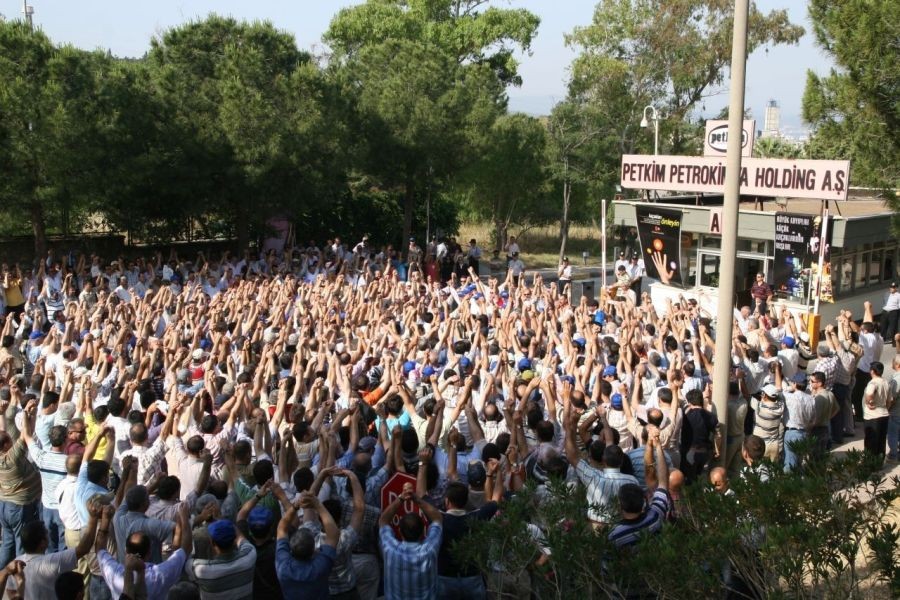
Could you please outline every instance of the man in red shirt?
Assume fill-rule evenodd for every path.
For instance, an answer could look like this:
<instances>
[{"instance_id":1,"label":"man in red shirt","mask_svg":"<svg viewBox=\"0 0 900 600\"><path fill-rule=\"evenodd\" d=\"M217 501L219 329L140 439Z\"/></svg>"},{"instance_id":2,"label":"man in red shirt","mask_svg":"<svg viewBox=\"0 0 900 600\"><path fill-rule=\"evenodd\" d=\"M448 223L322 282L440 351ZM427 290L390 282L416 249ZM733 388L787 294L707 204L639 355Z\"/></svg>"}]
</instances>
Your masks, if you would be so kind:
<instances>
[{"instance_id":1,"label":"man in red shirt","mask_svg":"<svg viewBox=\"0 0 900 600\"><path fill-rule=\"evenodd\" d=\"M756 277L756 281L750 290L751 295L758 311L759 315L763 315L767 314L768 304L773 298L773 288L766 282L763 274L759 273Z\"/></svg>"}]
</instances>

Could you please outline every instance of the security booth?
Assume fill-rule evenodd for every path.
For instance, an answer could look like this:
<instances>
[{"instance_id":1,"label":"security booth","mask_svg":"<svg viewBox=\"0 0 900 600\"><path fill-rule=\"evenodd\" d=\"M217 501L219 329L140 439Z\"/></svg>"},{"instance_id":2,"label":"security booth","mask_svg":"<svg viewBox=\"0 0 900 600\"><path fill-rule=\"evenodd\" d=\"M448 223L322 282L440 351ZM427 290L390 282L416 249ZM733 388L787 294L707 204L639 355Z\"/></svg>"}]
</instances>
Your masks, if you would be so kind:
<instances>
[{"instance_id":1,"label":"security booth","mask_svg":"<svg viewBox=\"0 0 900 600\"><path fill-rule=\"evenodd\" d=\"M775 292L775 301L798 313L807 313L817 307L823 323L832 322L842 309L849 309L857 319L862 317L864 301L872 302L874 312L878 314L891 281L900 279L898 242L891 232L892 211L885 202L865 190L852 190L847 199L842 201L788 197L741 196L736 263L734 274L735 306L753 306L750 291L757 274L762 273ZM721 236L723 198L721 193L660 196L649 203L648 198L613 201L615 225L637 228L648 276L656 281L649 286L652 300L658 311L664 308L667 298L693 298L712 315L716 313L720 278L728 275L720 272Z\"/></svg>"}]
</instances>

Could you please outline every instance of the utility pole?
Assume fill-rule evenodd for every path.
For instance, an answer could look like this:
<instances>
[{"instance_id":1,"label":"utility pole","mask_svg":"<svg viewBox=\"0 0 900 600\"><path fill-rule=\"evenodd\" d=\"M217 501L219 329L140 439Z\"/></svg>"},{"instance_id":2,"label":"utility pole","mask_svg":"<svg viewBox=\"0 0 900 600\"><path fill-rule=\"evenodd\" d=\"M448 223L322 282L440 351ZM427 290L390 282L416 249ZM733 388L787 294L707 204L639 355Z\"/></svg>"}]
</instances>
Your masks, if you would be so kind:
<instances>
[{"instance_id":1,"label":"utility pole","mask_svg":"<svg viewBox=\"0 0 900 600\"><path fill-rule=\"evenodd\" d=\"M716 344L714 357L713 388L712 396L718 419L723 429L721 454L720 458L724 460L726 449L728 418L727 406L731 365L734 304L734 281L739 212L742 130L744 109L749 0L735 0L732 48L728 135L723 213L722 239L719 288L717 310Z\"/></svg>"}]
</instances>

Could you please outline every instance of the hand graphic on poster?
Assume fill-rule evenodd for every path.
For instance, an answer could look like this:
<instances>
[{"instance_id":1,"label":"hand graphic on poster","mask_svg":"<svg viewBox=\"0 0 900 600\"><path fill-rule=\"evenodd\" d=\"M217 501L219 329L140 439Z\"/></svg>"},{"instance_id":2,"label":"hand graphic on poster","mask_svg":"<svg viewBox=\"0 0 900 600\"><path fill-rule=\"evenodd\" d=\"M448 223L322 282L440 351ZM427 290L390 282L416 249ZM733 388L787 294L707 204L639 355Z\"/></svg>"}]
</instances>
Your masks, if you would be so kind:
<instances>
[{"instance_id":1,"label":"hand graphic on poster","mask_svg":"<svg viewBox=\"0 0 900 600\"><path fill-rule=\"evenodd\" d=\"M651 254L652 261L657 270L661 282L668 285L675 274L674 270L669 271L667 256L666 254L662 254L658 251L656 251Z\"/></svg>"}]
</instances>

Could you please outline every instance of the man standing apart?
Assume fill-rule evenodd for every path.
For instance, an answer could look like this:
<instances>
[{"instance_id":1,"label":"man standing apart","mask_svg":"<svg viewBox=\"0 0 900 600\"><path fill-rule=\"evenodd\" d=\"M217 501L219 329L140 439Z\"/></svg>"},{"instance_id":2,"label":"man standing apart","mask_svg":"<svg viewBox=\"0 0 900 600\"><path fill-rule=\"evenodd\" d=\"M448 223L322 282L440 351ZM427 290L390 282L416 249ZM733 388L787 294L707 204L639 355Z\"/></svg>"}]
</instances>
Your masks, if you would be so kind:
<instances>
[{"instance_id":1,"label":"man standing apart","mask_svg":"<svg viewBox=\"0 0 900 600\"><path fill-rule=\"evenodd\" d=\"M768 304L772 299L774 294L771 286L765 280L764 274L758 273L754 284L750 290L751 295L754 301L755 306L754 311L761 316L767 314L768 308Z\"/></svg>"},{"instance_id":2,"label":"man standing apart","mask_svg":"<svg viewBox=\"0 0 900 600\"><path fill-rule=\"evenodd\" d=\"M889 418L889 406L891 405L890 386L882 377L884 369L882 362L872 361L870 368L871 379L865 389L863 412L864 428L864 450L879 457L884 458Z\"/></svg>"},{"instance_id":3,"label":"man standing apart","mask_svg":"<svg viewBox=\"0 0 900 600\"><path fill-rule=\"evenodd\" d=\"M41 489L41 477L34 465L28 460L26 442L23 435L14 441L8 434L4 415L6 407L2 406L0 412L0 477L0 528L2 528L2 545L0 545L0 568L4 567L17 555L22 553L21 531L24 525L39 520ZM33 414L37 404L32 400L29 405Z\"/></svg>"},{"instance_id":4,"label":"man standing apart","mask_svg":"<svg viewBox=\"0 0 900 600\"><path fill-rule=\"evenodd\" d=\"M380 541L384 558L384 587L386 600L430 600L437 597L438 589L438 557L442 534L443 515L434 507L415 495L411 484L406 484L402 492L385 510L379 520ZM390 524L402 502L412 502L425 513L431 523L425 535L425 525L416 511L405 515L401 518L399 526L402 541L396 538Z\"/></svg>"},{"instance_id":5,"label":"man standing apart","mask_svg":"<svg viewBox=\"0 0 900 600\"><path fill-rule=\"evenodd\" d=\"M898 332L898 317L900 317L900 292L896 283L892 281L882 309L881 321L880 328L884 342L893 343L893 335Z\"/></svg>"}]
</instances>

